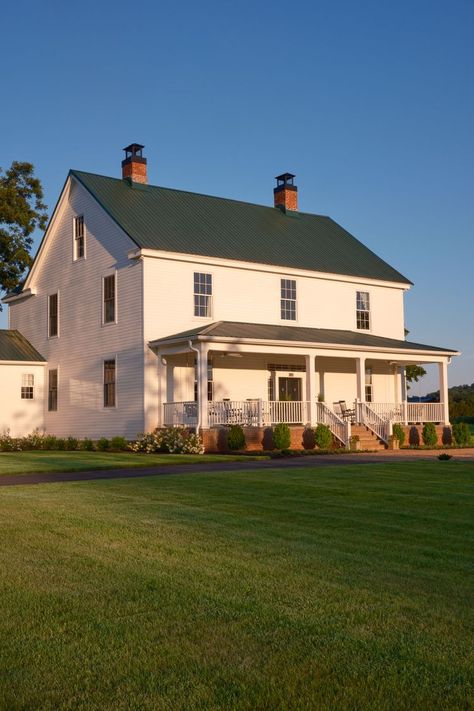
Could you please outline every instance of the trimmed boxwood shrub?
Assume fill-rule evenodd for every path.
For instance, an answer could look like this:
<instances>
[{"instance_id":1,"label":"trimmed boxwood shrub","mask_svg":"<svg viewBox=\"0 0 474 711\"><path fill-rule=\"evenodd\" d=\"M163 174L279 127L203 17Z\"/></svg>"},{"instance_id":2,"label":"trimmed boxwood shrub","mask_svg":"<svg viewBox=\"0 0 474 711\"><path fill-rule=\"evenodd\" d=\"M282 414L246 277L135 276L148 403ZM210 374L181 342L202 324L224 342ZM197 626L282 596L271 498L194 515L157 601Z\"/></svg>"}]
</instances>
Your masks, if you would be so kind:
<instances>
[{"instance_id":1,"label":"trimmed boxwood shrub","mask_svg":"<svg viewBox=\"0 0 474 711\"><path fill-rule=\"evenodd\" d=\"M126 450L128 446L127 440L122 436L114 436L111 441L111 448L114 450L120 450L118 451Z\"/></svg>"},{"instance_id":2,"label":"trimmed boxwood shrub","mask_svg":"<svg viewBox=\"0 0 474 711\"><path fill-rule=\"evenodd\" d=\"M403 427L400 423L396 423L394 424L393 425L393 436L398 440L400 448L401 447L405 444L404 443L406 438L405 433L405 431Z\"/></svg>"},{"instance_id":3,"label":"trimmed boxwood shrub","mask_svg":"<svg viewBox=\"0 0 474 711\"><path fill-rule=\"evenodd\" d=\"M435 425L431 422L426 422L423 427L422 434L422 438L425 446L436 446L438 439Z\"/></svg>"},{"instance_id":4,"label":"trimmed boxwood shrub","mask_svg":"<svg viewBox=\"0 0 474 711\"><path fill-rule=\"evenodd\" d=\"M316 444L319 449L328 449L332 448L333 444L333 436L328 426L324 424L318 424L315 430L315 440Z\"/></svg>"},{"instance_id":5,"label":"trimmed boxwood shrub","mask_svg":"<svg viewBox=\"0 0 474 711\"><path fill-rule=\"evenodd\" d=\"M289 426L285 423L279 423L274 427L273 432L273 443L276 449L284 450L290 448L291 438Z\"/></svg>"},{"instance_id":6,"label":"trimmed boxwood shrub","mask_svg":"<svg viewBox=\"0 0 474 711\"><path fill-rule=\"evenodd\" d=\"M462 446L470 444L470 428L466 422L459 422L454 424L452 430L452 434L456 444Z\"/></svg>"},{"instance_id":7,"label":"trimmed boxwood shrub","mask_svg":"<svg viewBox=\"0 0 474 711\"><path fill-rule=\"evenodd\" d=\"M229 428L227 440L227 445L230 450L240 450L245 449L246 442L245 441L245 435L243 429L240 425L233 425Z\"/></svg>"}]
</instances>

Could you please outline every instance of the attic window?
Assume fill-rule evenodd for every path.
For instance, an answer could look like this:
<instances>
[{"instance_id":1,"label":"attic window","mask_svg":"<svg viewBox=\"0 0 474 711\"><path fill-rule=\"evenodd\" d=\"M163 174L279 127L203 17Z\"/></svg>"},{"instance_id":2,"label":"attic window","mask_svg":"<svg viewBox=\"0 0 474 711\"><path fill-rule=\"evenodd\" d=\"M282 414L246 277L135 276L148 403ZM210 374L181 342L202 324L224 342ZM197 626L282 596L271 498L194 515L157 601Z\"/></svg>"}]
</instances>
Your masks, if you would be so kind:
<instances>
[{"instance_id":1,"label":"attic window","mask_svg":"<svg viewBox=\"0 0 474 711\"><path fill-rule=\"evenodd\" d=\"M82 215L74 218L74 260L84 259L85 255L85 235L84 222L84 218Z\"/></svg>"}]
</instances>

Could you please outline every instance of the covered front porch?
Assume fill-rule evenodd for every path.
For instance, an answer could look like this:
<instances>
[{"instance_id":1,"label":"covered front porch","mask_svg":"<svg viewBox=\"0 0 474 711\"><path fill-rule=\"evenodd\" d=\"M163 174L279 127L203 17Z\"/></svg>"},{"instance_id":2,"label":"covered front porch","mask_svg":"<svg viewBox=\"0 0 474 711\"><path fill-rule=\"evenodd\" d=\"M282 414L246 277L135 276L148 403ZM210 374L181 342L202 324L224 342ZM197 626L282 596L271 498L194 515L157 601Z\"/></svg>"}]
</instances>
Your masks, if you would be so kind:
<instances>
[{"instance_id":1,"label":"covered front porch","mask_svg":"<svg viewBox=\"0 0 474 711\"><path fill-rule=\"evenodd\" d=\"M345 446L350 442L352 424L364 424L383 442L388 442L393 423L414 424L428 421L449 425L447 367L452 353L414 344L371 336L371 343L360 344L360 334L354 333L353 343L343 342L350 340L350 332L342 332L339 343L318 343L315 336L323 336L318 329L298 329L298 337L305 335L314 342L294 341L293 327L280 327L280 332L289 332L293 340L282 341L276 338L265 338L270 327L260 326L259 339L239 332L238 324L234 324L234 336L219 335L219 329L208 329L208 333L182 334L150 344L158 356L159 426L186 426L204 430L209 428L239 424L245 427L267 427L282 422L292 425L315 426L320 423L328 425L335 437ZM441 403L408 403L405 376L405 366L423 363L438 363ZM337 341L337 331L330 335ZM411 345L419 346L416 353Z\"/></svg>"}]
</instances>

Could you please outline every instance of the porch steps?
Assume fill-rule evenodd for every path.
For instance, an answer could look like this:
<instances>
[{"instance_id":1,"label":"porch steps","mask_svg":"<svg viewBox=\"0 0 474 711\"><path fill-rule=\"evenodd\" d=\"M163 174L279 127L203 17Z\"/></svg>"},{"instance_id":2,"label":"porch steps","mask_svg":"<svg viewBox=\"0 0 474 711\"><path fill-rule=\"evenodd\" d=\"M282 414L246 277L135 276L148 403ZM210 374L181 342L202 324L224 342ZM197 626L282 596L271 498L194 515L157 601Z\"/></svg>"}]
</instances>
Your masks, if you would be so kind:
<instances>
[{"instance_id":1,"label":"porch steps","mask_svg":"<svg viewBox=\"0 0 474 711\"><path fill-rule=\"evenodd\" d=\"M378 451L387 449L385 443L381 440L368 428L364 425L356 424L351 425L351 436L359 436L360 446L361 450L374 450Z\"/></svg>"}]
</instances>

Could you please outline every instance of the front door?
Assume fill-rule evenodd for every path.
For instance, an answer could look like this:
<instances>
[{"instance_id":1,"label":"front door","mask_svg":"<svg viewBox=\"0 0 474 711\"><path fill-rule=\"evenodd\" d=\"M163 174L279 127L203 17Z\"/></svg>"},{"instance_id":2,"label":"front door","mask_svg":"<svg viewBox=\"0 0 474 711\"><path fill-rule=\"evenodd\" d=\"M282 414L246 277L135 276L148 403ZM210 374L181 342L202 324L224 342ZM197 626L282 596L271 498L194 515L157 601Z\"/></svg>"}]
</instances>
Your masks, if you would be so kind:
<instances>
[{"instance_id":1,"label":"front door","mask_svg":"<svg viewBox=\"0 0 474 711\"><path fill-rule=\"evenodd\" d=\"M279 401L302 401L302 379L293 377L279 377Z\"/></svg>"}]
</instances>

